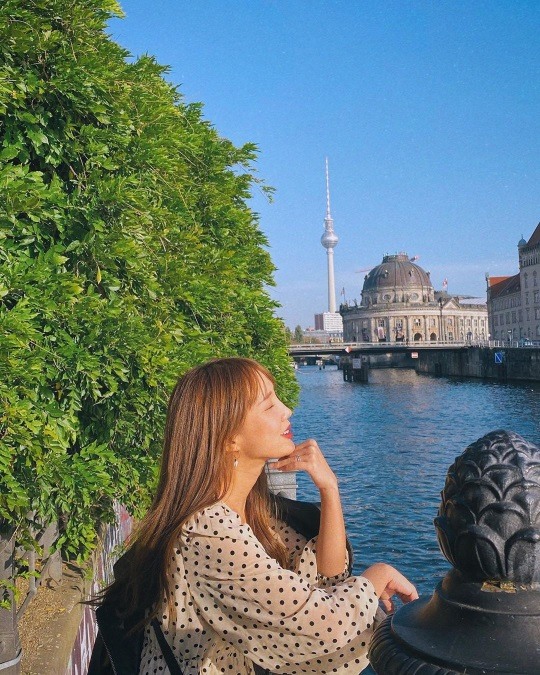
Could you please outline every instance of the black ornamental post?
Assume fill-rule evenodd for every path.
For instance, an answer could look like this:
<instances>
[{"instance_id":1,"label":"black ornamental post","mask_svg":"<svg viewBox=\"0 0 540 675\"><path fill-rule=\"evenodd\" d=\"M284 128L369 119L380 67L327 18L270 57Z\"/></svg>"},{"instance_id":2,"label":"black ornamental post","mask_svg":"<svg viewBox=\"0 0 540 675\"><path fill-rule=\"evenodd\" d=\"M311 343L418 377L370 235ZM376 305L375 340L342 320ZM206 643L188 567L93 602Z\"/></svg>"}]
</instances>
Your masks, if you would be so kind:
<instances>
[{"instance_id":1,"label":"black ornamental post","mask_svg":"<svg viewBox=\"0 0 540 675\"><path fill-rule=\"evenodd\" d=\"M369 655L372 666L379 675L417 674L428 675L482 675L489 674L538 675L540 671L540 449L513 432L494 431L470 445L449 469L435 526L441 550L453 568L438 585L431 598L423 598L402 607L378 626L372 641Z\"/></svg>"}]
</instances>

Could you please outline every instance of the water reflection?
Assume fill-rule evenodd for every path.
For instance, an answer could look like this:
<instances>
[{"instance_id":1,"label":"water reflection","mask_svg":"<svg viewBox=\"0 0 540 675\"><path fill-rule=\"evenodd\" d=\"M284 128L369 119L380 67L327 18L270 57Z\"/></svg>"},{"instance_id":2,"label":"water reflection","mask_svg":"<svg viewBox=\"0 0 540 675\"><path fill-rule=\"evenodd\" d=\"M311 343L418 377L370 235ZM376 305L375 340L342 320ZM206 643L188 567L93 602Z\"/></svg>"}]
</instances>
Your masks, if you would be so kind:
<instances>
[{"instance_id":1,"label":"water reflection","mask_svg":"<svg viewBox=\"0 0 540 675\"><path fill-rule=\"evenodd\" d=\"M421 592L432 592L436 581L448 570L448 564L439 551L433 525L447 468L466 446L488 432L498 428L513 430L536 443L540 443L540 384L508 384L421 376L410 370L371 370L369 385L344 383L341 372L334 368L303 367L296 372L301 386L301 399L292 419L296 441L312 436L318 440L339 478L349 534L356 552L355 571L359 571L372 562L384 560L400 568L416 582ZM316 491L305 476L299 475L299 498L317 499Z\"/></svg>"}]
</instances>

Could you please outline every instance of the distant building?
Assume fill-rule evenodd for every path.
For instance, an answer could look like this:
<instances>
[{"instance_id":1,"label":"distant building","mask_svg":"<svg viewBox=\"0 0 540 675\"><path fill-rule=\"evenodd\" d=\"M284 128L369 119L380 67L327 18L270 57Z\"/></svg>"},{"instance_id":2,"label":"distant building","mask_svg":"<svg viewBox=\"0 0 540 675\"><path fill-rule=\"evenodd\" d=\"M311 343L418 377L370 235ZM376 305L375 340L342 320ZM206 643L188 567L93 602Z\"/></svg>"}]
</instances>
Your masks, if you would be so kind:
<instances>
[{"instance_id":1,"label":"distant building","mask_svg":"<svg viewBox=\"0 0 540 675\"><path fill-rule=\"evenodd\" d=\"M340 311L343 321L343 338L345 342L414 341L470 341L487 339L488 321L486 304L479 302L467 302L468 298L449 295L445 290L435 292L428 273L410 260L406 253L384 256L382 263L369 271L364 280L361 305L341 304Z\"/></svg>"},{"instance_id":2,"label":"distant building","mask_svg":"<svg viewBox=\"0 0 540 675\"><path fill-rule=\"evenodd\" d=\"M487 277L487 301L489 324L489 332L492 339L497 340L518 339L523 336L523 317L521 305L521 292L520 277L519 273L512 276Z\"/></svg>"},{"instance_id":3,"label":"distant building","mask_svg":"<svg viewBox=\"0 0 540 675\"><path fill-rule=\"evenodd\" d=\"M516 340L527 338L536 341L540 339L540 222L529 240L521 239L518 244L518 254L519 272L511 276L490 276L486 273L487 289L487 302L489 321L489 329L492 339L499 340Z\"/></svg>"},{"instance_id":4,"label":"distant building","mask_svg":"<svg viewBox=\"0 0 540 675\"><path fill-rule=\"evenodd\" d=\"M315 320L315 329L324 331L329 333L336 337L337 336L343 336L343 320L341 315L337 312L322 312L324 313L315 314L314 318Z\"/></svg>"}]
</instances>

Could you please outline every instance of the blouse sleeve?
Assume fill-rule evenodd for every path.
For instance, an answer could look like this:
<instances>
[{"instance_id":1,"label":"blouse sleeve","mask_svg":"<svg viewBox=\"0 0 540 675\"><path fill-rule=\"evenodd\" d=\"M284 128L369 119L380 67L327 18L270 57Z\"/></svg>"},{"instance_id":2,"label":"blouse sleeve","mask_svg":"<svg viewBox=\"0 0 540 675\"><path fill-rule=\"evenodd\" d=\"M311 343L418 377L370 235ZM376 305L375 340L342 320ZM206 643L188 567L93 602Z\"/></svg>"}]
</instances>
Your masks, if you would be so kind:
<instances>
[{"instance_id":1,"label":"blouse sleeve","mask_svg":"<svg viewBox=\"0 0 540 675\"><path fill-rule=\"evenodd\" d=\"M371 583L363 577L352 577L325 588L310 583L294 571L284 569L267 554L248 526L239 523L234 527L222 530L211 523L202 523L202 528L183 537L182 551L190 593L201 617L224 639L239 651L264 667L277 670L301 664L304 672L329 672L346 663L364 659L377 606L377 597Z\"/></svg>"},{"instance_id":2,"label":"blouse sleeve","mask_svg":"<svg viewBox=\"0 0 540 675\"><path fill-rule=\"evenodd\" d=\"M350 576L349 571L349 562L348 551L346 551L344 570L338 575L328 577L318 572L316 556L317 550L317 537L316 537L307 542L294 561L292 569L298 573L304 580L311 584L315 583L321 588L329 588L346 580Z\"/></svg>"},{"instance_id":3,"label":"blouse sleeve","mask_svg":"<svg viewBox=\"0 0 540 675\"><path fill-rule=\"evenodd\" d=\"M322 588L328 588L347 579L350 575L350 563L348 549L346 553L343 573L330 577L323 575L318 572L317 561L316 557L318 536L308 541L307 539L281 520L275 520L274 525L276 531L288 549L290 560L290 568L301 576L303 580L310 584L316 584Z\"/></svg>"}]
</instances>

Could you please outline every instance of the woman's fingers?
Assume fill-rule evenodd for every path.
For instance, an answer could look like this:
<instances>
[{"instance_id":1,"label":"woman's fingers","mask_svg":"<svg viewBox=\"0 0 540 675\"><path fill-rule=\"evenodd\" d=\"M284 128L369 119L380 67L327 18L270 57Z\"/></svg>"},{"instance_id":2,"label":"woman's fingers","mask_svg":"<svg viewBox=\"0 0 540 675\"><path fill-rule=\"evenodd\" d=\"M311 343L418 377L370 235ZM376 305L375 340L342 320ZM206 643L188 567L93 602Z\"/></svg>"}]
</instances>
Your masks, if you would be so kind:
<instances>
[{"instance_id":1,"label":"woman's fingers","mask_svg":"<svg viewBox=\"0 0 540 675\"><path fill-rule=\"evenodd\" d=\"M410 602L418 599L419 597L418 593L415 587L410 583L411 589L403 592L396 591L396 593L404 603Z\"/></svg>"},{"instance_id":2,"label":"woman's fingers","mask_svg":"<svg viewBox=\"0 0 540 675\"><path fill-rule=\"evenodd\" d=\"M337 480L318 445L314 439L308 439L295 446L295 449L292 454L272 464L273 468L284 471L294 471L302 470L308 473L316 486L320 490L337 487Z\"/></svg>"},{"instance_id":3,"label":"woman's fingers","mask_svg":"<svg viewBox=\"0 0 540 675\"><path fill-rule=\"evenodd\" d=\"M318 445L313 439L309 439L295 446L295 450L288 456L281 459L274 463L275 468L280 468L301 463L305 466L301 467L304 468L308 465L312 465L319 463L326 462Z\"/></svg>"},{"instance_id":4,"label":"woman's fingers","mask_svg":"<svg viewBox=\"0 0 540 675\"><path fill-rule=\"evenodd\" d=\"M375 563L362 574L371 581L379 598L387 609L392 605L391 597L396 595L405 603L418 599L418 594L414 585L403 575L397 570L391 566L384 563Z\"/></svg>"},{"instance_id":5,"label":"woman's fingers","mask_svg":"<svg viewBox=\"0 0 540 675\"><path fill-rule=\"evenodd\" d=\"M301 460L301 458L298 454L294 453L290 455L275 462L271 464L272 468L278 469L293 470L297 470L301 468L298 465Z\"/></svg>"},{"instance_id":6,"label":"woman's fingers","mask_svg":"<svg viewBox=\"0 0 540 675\"><path fill-rule=\"evenodd\" d=\"M396 570L398 576L391 581L387 586L387 590L392 595L396 595L405 603L418 599L419 596L415 587L409 580Z\"/></svg>"}]
</instances>

